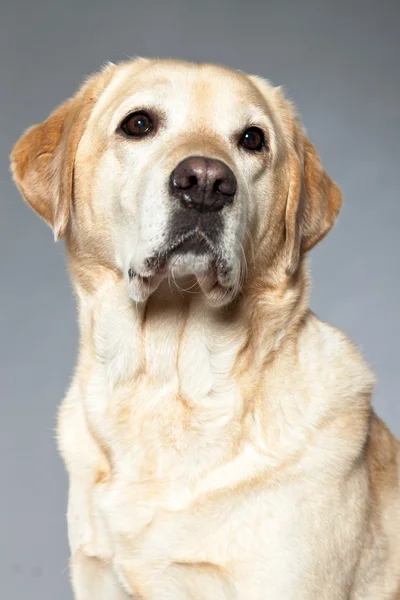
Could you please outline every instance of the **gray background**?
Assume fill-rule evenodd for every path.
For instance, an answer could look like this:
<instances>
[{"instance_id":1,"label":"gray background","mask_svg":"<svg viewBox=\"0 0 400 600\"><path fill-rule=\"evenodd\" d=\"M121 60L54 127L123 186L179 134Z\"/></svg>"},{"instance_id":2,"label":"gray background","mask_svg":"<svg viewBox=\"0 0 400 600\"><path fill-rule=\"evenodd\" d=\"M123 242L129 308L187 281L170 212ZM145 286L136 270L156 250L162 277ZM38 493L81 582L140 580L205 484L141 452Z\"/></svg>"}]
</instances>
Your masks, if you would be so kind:
<instances>
[{"instance_id":1,"label":"gray background","mask_svg":"<svg viewBox=\"0 0 400 600\"><path fill-rule=\"evenodd\" d=\"M52 108L74 92L84 77L108 60L119 61L131 55L180 57L192 60L220 62L268 77L277 84L283 84L299 107L305 124L329 172L343 188L345 203L338 225L312 255L313 291L311 306L320 317L344 329L358 343L379 377L374 404L396 434L400 435L399 362L400 319L399 242L400 203L399 198L400 3L386 0L294 0L290 1L162 0L15 0L0 9L1 108L0 173L1 389L0 448L1 473L0 514L0 598L6 600L71 600L67 567L68 555L65 520L67 481L54 441L55 410L68 385L74 364L77 341L75 307L65 268L62 244L54 245L51 232L24 204L8 175L8 155L12 145L24 128L45 118Z\"/></svg>"}]
</instances>

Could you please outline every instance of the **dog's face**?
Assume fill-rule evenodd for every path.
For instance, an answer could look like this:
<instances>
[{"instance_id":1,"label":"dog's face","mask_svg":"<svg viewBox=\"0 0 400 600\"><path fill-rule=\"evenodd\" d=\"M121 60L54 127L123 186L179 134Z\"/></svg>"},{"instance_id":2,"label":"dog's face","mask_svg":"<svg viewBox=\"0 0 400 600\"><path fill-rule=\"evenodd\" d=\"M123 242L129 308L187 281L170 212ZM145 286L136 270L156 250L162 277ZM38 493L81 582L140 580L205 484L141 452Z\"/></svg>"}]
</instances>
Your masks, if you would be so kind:
<instances>
[{"instance_id":1,"label":"dog's face","mask_svg":"<svg viewBox=\"0 0 400 600\"><path fill-rule=\"evenodd\" d=\"M341 204L340 192L323 170L314 149L305 137L291 107L280 91L260 79L217 66L191 64L175 61L153 61L140 59L117 67L112 65L86 83L76 96L53 113L45 123L28 131L15 147L12 158L14 176L27 201L52 225L58 238L67 231L68 247L79 269L94 269L97 261L117 268L126 280L130 296L136 301L145 301L165 277L193 276L211 304L220 305L229 302L240 290L248 270L261 273L271 265L280 265L288 276L296 271L302 253L312 247L332 225Z\"/></svg>"},{"instance_id":2,"label":"dog's face","mask_svg":"<svg viewBox=\"0 0 400 600\"><path fill-rule=\"evenodd\" d=\"M89 186L84 194L95 209L102 203L101 212L110 222L116 263L127 279L130 294L134 300L144 300L168 274L178 278L183 275L194 275L202 289L216 302L227 300L238 290L245 270L246 255L251 252L250 239L257 220L267 220L268 201L275 156L280 145L281 131L273 121L267 101L249 78L217 67L164 63L156 64L150 63L125 66L114 78L93 110L77 152L76 172L81 194L86 185L86 165L92 158L94 148L102 147Z\"/></svg>"}]
</instances>

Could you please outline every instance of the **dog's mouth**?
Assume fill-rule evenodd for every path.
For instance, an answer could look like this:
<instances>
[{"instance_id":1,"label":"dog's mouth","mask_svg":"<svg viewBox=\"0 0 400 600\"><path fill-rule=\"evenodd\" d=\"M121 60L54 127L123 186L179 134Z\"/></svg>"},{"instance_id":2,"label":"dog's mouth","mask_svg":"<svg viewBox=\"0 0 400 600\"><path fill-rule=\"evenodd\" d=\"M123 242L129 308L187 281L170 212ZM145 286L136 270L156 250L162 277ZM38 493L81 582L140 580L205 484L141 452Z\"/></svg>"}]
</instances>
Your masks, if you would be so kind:
<instances>
[{"instance_id":1,"label":"dog's mouth","mask_svg":"<svg viewBox=\"0 0 400 600\"><path fill-rule=\"evenodd\" d=\"M201 263L213 262L217 262L220 254L204 231L200 229L196 229L180 236L168 244L154 255L145 261L145 268L154 272L159 272L167 268L174 268L179 261L176 259L191 256L199 260L193 260L193 268L196 269L195 262L198 262L197 268L199 268Z\"/></svg>"},{"instance_id":2,"label":"dog's mouth","mask_svg":"<svg viewBox=\"0 0 400 600\"><path fill-rule=\"evenodd\" d=\"M157 289L163 279L169 278L173 283L179 284L179 279L188 276L195 277L199 288L205 294L212 304L217 305L226 304L235 294L235 288L232 271L232 267L219 248L215 246L202 229L196 229L183 235L168 244L152 256L146 259L140 272L131 267L128 271L129 289L130 296L136 301L144 301Z\"/></svg>"}]
</instances>

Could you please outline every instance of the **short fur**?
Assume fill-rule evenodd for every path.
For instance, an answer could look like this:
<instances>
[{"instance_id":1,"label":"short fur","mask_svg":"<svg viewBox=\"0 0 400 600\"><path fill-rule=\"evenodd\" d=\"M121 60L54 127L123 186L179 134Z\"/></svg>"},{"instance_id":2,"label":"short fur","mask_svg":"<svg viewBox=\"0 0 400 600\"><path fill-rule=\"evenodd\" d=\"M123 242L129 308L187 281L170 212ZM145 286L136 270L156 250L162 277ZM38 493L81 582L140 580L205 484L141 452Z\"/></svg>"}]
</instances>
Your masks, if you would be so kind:
<instances>
[{"instance_id":1,"label":"short fur","mask_svg":"<svg viewBox=\"0 0 400 600\"><path fill-rule=\"evenodd\" d=\"M218 66L138 59L121 65L108 65L47 119L24 134L12 151L12 171L24 198L53 229L57 239L65 235L70 271L79 304L80 348L74 379L59 412L58 441L70 478L68 518L72 583L76 600L174 599L309 600L394 600L400 598L400 445L373 411L370 402L375 379L360 354L342 332L322 322L308 310L308 276L304 256L333 226L341 205L341 192L324 170L293 109L281 91L261 79ZM177 162L196 153L226 161L238 178L238 196L228 214L224 250L231 285L207 283L208 273L197 276L198 263L188 264L192 272L177 276L177 286L160 276L151 288L128 279L128 265L143 267L147 255L161 244L172 205L164 185ZM155 106L163 126L147 141L126 140L115 131L123 116L143 106ZM256 157L237 149L236 134L254 120L268 130L270 151Z\"/></svg>"}]
</instances>

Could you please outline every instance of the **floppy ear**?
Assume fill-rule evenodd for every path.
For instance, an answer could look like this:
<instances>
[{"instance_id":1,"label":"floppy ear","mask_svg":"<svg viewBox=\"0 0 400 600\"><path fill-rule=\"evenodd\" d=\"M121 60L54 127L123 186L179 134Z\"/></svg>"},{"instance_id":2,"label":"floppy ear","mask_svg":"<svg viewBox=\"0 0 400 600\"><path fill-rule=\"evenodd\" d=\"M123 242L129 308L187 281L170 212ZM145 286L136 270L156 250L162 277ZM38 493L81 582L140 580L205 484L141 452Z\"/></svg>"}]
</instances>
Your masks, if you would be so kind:
<instances>
[{"instance_id":1,"label":"floppy ear","mask_svg":"<svg viewBox=\"0 0 400 600\"><path fill-rule=\"evenodd\" d=\"M74 98L68 100L54 111L43 123L34 126L27 130L13 148L11 155L11 168L14 179L24 199L53 229L55 240L61 239L65 231L69 220L73 188L73 175L75 154L86 124L99 92L99 88L104 87L104 81L102 75L96 75L87 81Z\"/></svg>"},{"instance_id":2,"label":"floppy ear","mask_svg":"<svg viewBox=\"0 0 400 600\"><path fill-rule=\"evenodd\" d=\"M286 271L288 275L294 274L298 268L301 256L315 246L328 232L334 224L342 204L342 195L338 186L328 175L323 168L318 155L313 145L306 137L301 127L297 125L295 133L295 150L290 159L290 181L285 218L287 261Z\"/></svg>"}]
</instances>

